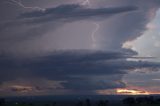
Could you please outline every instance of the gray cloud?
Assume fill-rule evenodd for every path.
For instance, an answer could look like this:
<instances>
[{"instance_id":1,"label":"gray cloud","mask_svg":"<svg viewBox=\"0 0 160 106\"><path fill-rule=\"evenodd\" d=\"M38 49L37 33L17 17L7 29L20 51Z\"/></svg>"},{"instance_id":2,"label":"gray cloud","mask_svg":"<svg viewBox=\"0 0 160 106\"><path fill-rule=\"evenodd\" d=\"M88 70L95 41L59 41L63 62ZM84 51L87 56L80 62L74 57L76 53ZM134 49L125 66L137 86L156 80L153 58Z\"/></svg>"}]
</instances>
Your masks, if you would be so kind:
<instances>
[{"instance_id":1,"label":"gray cloud","mask_svg":"<svg viewBox=\"0 0 160 106\"><path fill-rule=\"evenodd\" d=\"M0 78L1 78L1 82L9 81L18 79L22 79L27 80L28 78L31 79L39 78L51 80L56 81L60 81L60 85L64 87L61 88L57 88L59 89L82 90L96 90L105 89L120 88L125 87L125 83L121 81L123 76L124 75L136 69L144 69L152 71L156 71L160 69L160 64L158 63L143 61L127 61L126 58L133 58L133 53L127 52L124 53L120 52L95 51L82 50L75 51L77 50L73 50L71 51L58 51L53 53L53 55L44 57L36 57L31 59L19 59L21 60L13 59L6 59L2 60L1 58L1 63L0 68L5 71L1 71ZM12 72L12 74L6 74L9 73Z\"/></svg>"},{"instance_id":2,"label":"gray cloud","mask_svg":"<svg viewBox=\"0 0 160 106\"><path fill-rule=\"evenodd\" d=\"M54 21L58 21L56 20L67 22L73 21L90 19L95 18L95 19L99 18L102 19L106 17L121 13L133 11L137 10L137 8L133 6L114 7L110 8L99 8L95 9L89 8L85 8L79 5L71 4L73 5L63 5L53 8L49 8L44 11L38 11L27 13L21 14L19 18L21 19L25 19L27 22L28 23L32 23L30 24L36 23L40 23Z\"/></svg>"},{"instance_id":3,"label":"gray cloud","mask_svg":"<svg viewBox=\"0 0 160 106\"><path fill-rule=\"evenodd\" d=\"M66 88L71 89L77 91L75 90L82 91L87 91L91 90L91 91L107 89L123 88L125 87L125 83L121 81L123 75L106 75L96 76L97 75L89 77L85 77L71 78L73 79L66 81L68 82L63 82L62 85Z\"/></svg>"},{"instance_id":4,"label":"gray cloud","mask_svg":"<svg viewBox=\"0 0 160 106\"><path fill-rule=\"evenodd\" d=\"M43 55L47 54L52 51L59 48L57 43L54 43L58 37L59 36L46 36L47 32L51 32L60 26L66 23L69 23L82 20L105 19L110 16L127 12L129 12L137 10L137 8L133 6L114 7L110 8L87 8L83 6L72 4L70 5L61 5L54 8L48 8L44 11L39 11L27 12L22 14L14 20L9 21L0 25L0 35L1 33L0 39L1 43L0 44L0 50L1 54L15 55L18 54L18 56L32 56L39 55L39 53ZM53 42L48 42L49 39L53 39ZM42 46L42 43L40 45L40 41L41 42L45 43ZM45 45L46 42L47 45Z\"/></svg>"},{"instance_id":5,"label":"gray cloud","mask_svg":"<svg viewBox=\"0 0 160 106\"><path fill-rule=\"evenodd\" d=\"M128 5L134 5L138 7L138 11L132 12L127 14L115 16L116 17L111 18L105 22L104 21L101 25L101 28L98 33L100 37L97 37L97 43L99 46L99 48L106 49L121 49L124 42L125 43L126 41L130 41L134 40L142 35L147 29L147 24L152 20L153 20L156 14L156 13L160 6L160 2L157 0L133 0L135 1L129 0L118 0L120 1L114 0L109 0L105 1L105 0L101 2L96 1L99 3L99 6L110 5L121 5L119 6Z\"/></svg>"},{"instance_id":6,"label":"gray cloud","mask_svg":"<svg viewBox=\"0 0 160 106\"><path fill-rule=\"evenodd\" d=\"M146 26L148 22L153 19L154 15L159 7L159 1L129 0L106 0L97 6L98 7L107 7L109 4L115 7L103 8L87 8L83 6L73 4L69 5L61 5L54 8L48 8L44 11L36 11L20 13L17 18L9 18L10 20L0 25L0 55L1 53L0 62L0 81L3 86L4 82L12 81L16 79L31 80L30 83L32 83L34 79L45 79L54 81L63 87L58 89L90 91L105 89L120 88L126 86L122 79L124 75L136 69L143 69L151 71L156 71L160 69L160 64L155 62L141 61L131 61L125 60L128 58L137 59L133 57L137 53L131 50L122 49L122 44L126 41L135 39L141 35L146 30ZM86 26L89 24L85 20L99 21L103 20L101 27L95 36L97 48L103 51L93 50L82 50L85 49L90 49L93 43L90 39L92 30L88 31L90 33L83 33L82 27L87 30L94 25ZM34 89L51 89L43 86L41 87L37 81L38 85L34 84ZM81 25L81 24L84 20L86 24ZM66 27L71 27L70 32ZM105 50L111 50L111 53ZM81 26L77 28L77 24ZM105 21L106 17L108 21ZM115 17L107 18L113 16ZM62 49L65 50L58 51ZM22 89L22 91L27 89ZM92 1L96 2L100 1ZM129 6L134 5L136 6ZM59 27L59 34L58 30Z\"/></svg>"}]
</instances>

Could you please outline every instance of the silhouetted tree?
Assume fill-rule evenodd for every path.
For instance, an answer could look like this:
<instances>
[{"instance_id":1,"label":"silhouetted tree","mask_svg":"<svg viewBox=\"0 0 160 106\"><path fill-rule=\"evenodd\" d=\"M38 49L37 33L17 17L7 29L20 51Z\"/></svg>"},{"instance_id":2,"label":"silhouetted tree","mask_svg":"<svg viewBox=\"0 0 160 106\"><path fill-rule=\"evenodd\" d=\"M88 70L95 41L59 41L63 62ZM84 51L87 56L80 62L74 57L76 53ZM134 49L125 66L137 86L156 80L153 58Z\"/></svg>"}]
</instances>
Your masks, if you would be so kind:
<instances>
[{"instance_id":1,"label":"silhouetted tree","mask_svg":"<svg viewBox=\"0 0 160 106\"><path fill-rule=\"evenodd\" d=\"M148 96L150 97L140 97L136 98L136 103L139 104L151 104L155 103L154 97L152 96Z\"/></svg>"},{"instance_id":2,"label":"silhouetted tree","mask_svg":"<svg viewBox=\"0 0 160 106\"><path fill-rule=\"evenodd\" d=\"M154 98L153 96L150 96L146 98L147 105L148 104L154 104L155 103Z\"/></svg>"},{"instance_id":3,"label":"silhouetted tree","mask_svg":"<svg viewBox=\"0 0 160 106\"><path fill-rule=\"evenodd\" d=\"M33 106L33 103L29 103L30 106Z\"/></svg>"},{"instance_id":4,"label":"silhouetted tree","mask_svg":"<svg viewBox=\"0 0 160 106\"><path fill-rule=\"evenodd\" d=\"M3 106L5 103L5 99L4 98L0 98L0 106Z\"/></svg>"},{"instance_id":5,"label":"silhouetted tree","mask_svg":"<svg viewBox=\"0 0 160 106\"><path fill-rule=\"evenodd\" d=\"M47 104L46 102L45 106L49 106L48 102Z\"/></svg>"},{"instance_id":6,"label":"silhouetted tree","mask_svg":"<svg viewBox=\"0 0 160 106\"><path fill-rule=\"evenodd\" d=\"M109 102L108 100L103 101L105 100L101 100L98 102L98 106L107 106Z\"/></svg>"},{"instance_id":7,"label":"silhouetted tree","mask_svg":"<svg viewBox=\"0 0 160 106\"><path fill-rule=\"evenodd\" d=\"M144 98L143 97L139 97L137 98L136 99L136 103L140 104L144 103Z\"/></svg>"},{"instance_id":8,"label":"silhouetted tree","mask_svg":"<svg viewBox=\"0 0 160 106\"><path fill-rule=\"evenodd\" d=\"M129 97L124 99L123 100L123 104L129 105L130 106L134 105L136 103L135 98L131 97Z\"/></svg>"},{"instance_id":9,"label":"silhouetted tree","mask_svg":"<svg viewBox=\"0 0 160 106\"><path fill-rule=\"evenodd\" d=\"M102 100L101 99L98 103L98 106L105 106L105 102Z\"/></svg>"},{"instance_id":10,"label":"silhouetted tree","mask_svg":"<svg viewBox=\"0 0 160 106\"><path fill-rule=\"evenodd\" d=\"M56 106L57 104L57 102L53 102L52 105L52 106Z\"/></svg>"},{"instance_id":11,"label":"silhouetted tree","mask_svg":"<svg viewBox=\"0 0 160 106\"><path fill-rule=\"evenodd\" d=\"M83 106L83 102L81 101L80 100L77 104L77 106Z\"/></svg>"},{"instance_id":12,"label":"silhouetted tree","mask_svg":"<svg viewBox=\"0 0 160 106\"><path fill-rule=\"evenodd\" d=\"M160 99L159 97L156 101L156 103L160 104Z\"/></svg>"},{"instance_id":13,"label":"silhouetted tree","mask_svg":"<svg viewBox=\"0 0 160 106\"><path fill-rule=\"evenodd\" d=\"M87 106L91 106L91 104L90 99L86 99L86 104Z\"/></svg>"},{"instance_id":14,"label":"silhouetted tree","mask_svg":"<svg viewBox=\"0 0 160 106\"><path fill-rule=\"evenodd\" d=\"M109 102L108 100L105 100L105 106L107 106Z\"/></svg>"}]
</instances>

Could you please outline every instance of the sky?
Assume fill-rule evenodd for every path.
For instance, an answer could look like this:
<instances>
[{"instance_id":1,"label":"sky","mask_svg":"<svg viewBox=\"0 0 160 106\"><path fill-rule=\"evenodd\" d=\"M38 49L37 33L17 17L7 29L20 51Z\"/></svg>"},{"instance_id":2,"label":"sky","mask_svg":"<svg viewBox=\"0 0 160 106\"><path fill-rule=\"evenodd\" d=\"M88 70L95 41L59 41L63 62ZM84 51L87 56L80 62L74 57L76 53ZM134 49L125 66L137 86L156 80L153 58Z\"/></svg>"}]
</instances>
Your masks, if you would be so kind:
<instances>
[{"instance_id":1,"label":"sky","mask_svg":"<svg viewBox=\"0 0 160 106\"><path fill-rule=\"evenodd\" d=\"M37 0L1 0L0 3L0 66L0 96L13 96L46 95L103 95L110 94L114 95L125 94L160 94L160 50L159 52L160 44L160 30L159 32L160 24L159 18L160 16L160 0Z\"/></svg>"}]
</instances>

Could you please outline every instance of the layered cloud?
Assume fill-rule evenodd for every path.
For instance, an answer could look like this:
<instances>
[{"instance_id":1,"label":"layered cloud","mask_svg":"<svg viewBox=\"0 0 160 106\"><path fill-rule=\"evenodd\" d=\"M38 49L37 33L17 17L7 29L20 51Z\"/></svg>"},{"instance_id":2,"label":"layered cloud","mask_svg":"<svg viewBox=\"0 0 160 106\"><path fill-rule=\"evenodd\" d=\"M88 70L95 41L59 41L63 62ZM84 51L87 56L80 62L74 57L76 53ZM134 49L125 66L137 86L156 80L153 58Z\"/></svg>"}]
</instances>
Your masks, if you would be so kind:
<instances>
[{"instance_id":1,"label":"layered cloud","mask_svg":"<svg viewBox=\"0 0 160 106\"><path fill-rule=\"evenodd\" d=\"M122 79L124 75L132 71L139 69L139 70L143 69L151 71L158 71L160 67L160 64L158 63L143 61L128 61L125 59L130 58L135 58L131 56L135 53L127 52L124 53L120 52L113 52L101 51L76 50L68 51L60 51L54 52L53 56L37 57L30 59L24 59L20 60L14 59L8 59L7 61L7 58L3 60L2 61L0 65L1 70L2 70L0 75L2 86L4 82L8 81L17 80L15 79L31 80L30 84L32 85L34 89L39 90L42 88L42 90L49 90L49 91L54 89L63 90L72 90L72 93L78 91L76 90L83 91L90 91L101 90L118 88L122 88L126 86ZM33 85L31 81L35 79L44 79L56 82L57 83L50 87L43 87L45 83L39 84L36 86L35 82ZM17 91L24 91L28 90L27 88L23 88L17 89L17 86L13 88ZM48 89L51 88L53 89Z\"/></svg>"},{"instance_id":2,"label":"layered cloud","mask_svg":"<svg viewBox=\"0 0 160 106\"><path fill-rule=\"evenodd\" d=\"M22 19L26 19L27 23L32 23L30 24L39 23L54 21L70 22L79 20L94 19L105 19L103 18L111 16L113 15L137 10L137 7L131 6L116 7L108 8L95 8L97 9L91 8L86 8L79 5L71 4L73 5L62 5L55 8L49 8L44 10L46 11L38 11L27 13L21 14L19 18Z\"/></svg>"},{"instance_id":3,"label":"layered cloud","mask_svg":"<svg viewBox=\"0 0 160 106\"><path fill-rule=\"evenodd\" d=\"M27 12L19 13L19 15L13 19L0 23L0 28L0 81L2 90L0 89L1 93L7 88L12 92L32 92L40 91L51 92L59 90L63 91L68 90L73 93L77 93L77 91L90 92L94 93L96 90L100 90L120 88L124 88L126 85L122 80L123 76L134 70L139 71L143 70L143 72L158 71L160 67L160 63L144 61L130 61L133 59L144 59L148 57L133 57L138 53L128 49L122 49L122 44L126 42L138 38L146 29L147 23L154 18L156 12L160 4L158 0L147 1L145 0L109 0L95 1L93 0L95 7L88 7L75 4L71 4L59 5L59 6L50 8L48 7L44 10L38 10ZM93 22L104 22L100 24L100 29L95 34L95 42L92 41L92 33L96 26L93 26ZM16 84L18 78L22 81L22 83ZM93 43L95 43L97 48L92 48ZM8 83L7 87L4 87L4 83ZM127 60L129 57L131 60ZM14 83L9 83L13 81Z\"/></svg>"},{"instance_id":4,"label":"layered cloud","mask_svg":"<svg viewBox=\"0 0 160 106\"><path fill-rule=\"evenodd\" d=\"M38 10L36 11L23 13L18 16L15 20L13 20L3 23L1 23L0 27L1 41L0 45L1 47L0 51L2 55L4 53L6 54L17 55L15 54L22 55L27 55L27 54L31 56L34 55L39 55L39 53L44 54L51 52L56 49L62 49L62 48L57 46L56 39L59 39L58 36L48 35L48 32L51 32L64 24L82 20L104 20L109 17L118 14L120 14L128 12L136 11L138 9L134 6L124 6L120 7L100 8L86 8L86 7L74 4L70 4L72 5L61 5L57 7L53 8L49 8L45 9L45 11ZM48 42L49 38L50 39L54 40ZM74 49L78 47L75 47L71 49ZM68 49L68 47L63 48ZM92 45L91 42L90 45ZM28 49L23 49L26 48ZM84 49L86 48L81 48Z\"/></svg>"}]
</instances>

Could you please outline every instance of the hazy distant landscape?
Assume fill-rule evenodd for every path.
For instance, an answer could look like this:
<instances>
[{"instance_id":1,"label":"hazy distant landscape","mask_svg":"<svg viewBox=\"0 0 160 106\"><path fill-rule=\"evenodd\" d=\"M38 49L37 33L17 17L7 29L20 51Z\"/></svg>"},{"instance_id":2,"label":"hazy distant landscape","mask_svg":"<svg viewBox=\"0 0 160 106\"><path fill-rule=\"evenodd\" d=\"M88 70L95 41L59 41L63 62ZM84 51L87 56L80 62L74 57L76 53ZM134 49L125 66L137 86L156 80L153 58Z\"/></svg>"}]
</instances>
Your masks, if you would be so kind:
<instances>
[{"instance_id":1,"label":"hazy distant landscape","mask_svg":"<svg viewBox=\"0 0 160 106\"><path fill-rule=\"evenodd\" d=\"M160 96L158 95L146 96L142 95L137 96L117 95L110 95L106 96L96 95L89 96L89 95L84 96L80 95L82 96L41 96L35 97L37 96L19 97L9 97L5 98L4 97L5 101L1 100L3 99L1 98L0 106L159 106L160 104Z\"/></svg>"}]
</instances>

